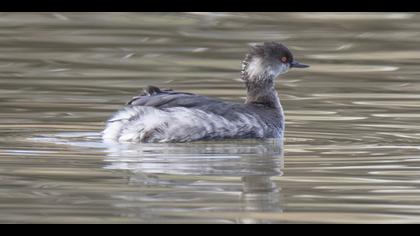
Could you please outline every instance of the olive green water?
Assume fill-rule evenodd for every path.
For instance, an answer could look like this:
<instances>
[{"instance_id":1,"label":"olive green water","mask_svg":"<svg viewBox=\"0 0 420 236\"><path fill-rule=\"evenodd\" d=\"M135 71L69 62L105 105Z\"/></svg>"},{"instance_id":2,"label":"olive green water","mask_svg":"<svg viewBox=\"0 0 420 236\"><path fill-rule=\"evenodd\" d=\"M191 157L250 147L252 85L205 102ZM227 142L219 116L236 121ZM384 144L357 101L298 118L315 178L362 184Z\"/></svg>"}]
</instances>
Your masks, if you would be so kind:
<instances>
[{"instance_id":1,"label":"olive green water","mask_svg":"<svg viewBox=\"0 0 420 236\"><path fill-rule=\"evenodd\" d=\"M0 18L0 223L420 223L420 15L407 13L124 13L1 13ZM239 79L240 63L250 43L270 40L282 42L290 47L299 61L312 65L309 69L292 71L278 80L277 85L286 115L286 138L282 147L280 140L258 140L169 144L107 145L102 143L99 134L108 118L143 87L150 84L237 101L244 100L245 92Z\"/></svg>"}]
</instances>

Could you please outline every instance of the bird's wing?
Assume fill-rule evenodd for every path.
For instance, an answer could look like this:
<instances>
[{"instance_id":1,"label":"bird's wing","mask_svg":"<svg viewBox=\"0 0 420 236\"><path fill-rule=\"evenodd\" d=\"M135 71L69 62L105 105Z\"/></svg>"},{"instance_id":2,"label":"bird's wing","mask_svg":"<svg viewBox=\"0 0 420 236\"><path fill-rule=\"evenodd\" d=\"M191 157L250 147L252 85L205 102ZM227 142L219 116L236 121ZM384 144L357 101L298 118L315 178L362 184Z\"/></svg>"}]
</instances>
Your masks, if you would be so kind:
<instances>
[{"instance_id":1,"label":"bird's wing","mask_svg":"<svg viewBox=\"0 0 420 236\"><path fill-rule=\"evenodd\" d=\"M127 104L133 106L149 106L158 108L181 107L197 107L204 106L210 103L210 100L213 104L216 103L224 103L215 99L190 93L183 92L179 92L167 89L160 89L157 87L152 86L148 86L141 94L137 96L132 98Z\"/></svg>"}]
</instances>

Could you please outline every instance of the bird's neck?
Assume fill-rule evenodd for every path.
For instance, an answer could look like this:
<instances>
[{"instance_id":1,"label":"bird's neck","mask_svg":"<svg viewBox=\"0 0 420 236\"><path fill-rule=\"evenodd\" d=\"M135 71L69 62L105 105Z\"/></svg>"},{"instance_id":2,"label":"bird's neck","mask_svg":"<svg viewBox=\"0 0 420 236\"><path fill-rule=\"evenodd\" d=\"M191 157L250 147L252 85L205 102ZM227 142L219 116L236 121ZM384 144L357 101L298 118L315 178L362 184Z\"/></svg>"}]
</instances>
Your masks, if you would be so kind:
<instances>
[{"instance_id":1,"label":"bird's neck","mask_svg":"<svg viewBox=\"0 0 420 236\"><path fill-rule=\"evenodd\" d=\"M273 108L280 109L281 107L279 97L277 92L275 89L274 82L275 78L246 78L245 82L247 90L247 97L245 103L248 104L258 104L267 106Z\"/></svg>"}]
</instances>

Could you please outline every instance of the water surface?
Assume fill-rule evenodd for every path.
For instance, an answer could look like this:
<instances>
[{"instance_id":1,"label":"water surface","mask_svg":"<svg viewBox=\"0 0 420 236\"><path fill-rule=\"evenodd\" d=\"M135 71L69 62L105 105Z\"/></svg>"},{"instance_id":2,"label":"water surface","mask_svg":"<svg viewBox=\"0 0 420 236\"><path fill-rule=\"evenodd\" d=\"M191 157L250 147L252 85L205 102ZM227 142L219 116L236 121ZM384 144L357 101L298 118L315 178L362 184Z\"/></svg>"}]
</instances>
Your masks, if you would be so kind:
<instances>
[{"instance_id":1,"label":"water surface","mask_svg":"<svg viewBox=\"0 0 420 236\"><path fill-rule=\"evenodd\" d=\"M96 13L1 13L0 18L0 223L420 223L420 125L420 70L420 15L407 13ZM240 62L251 43L270 40L280 41L289 46L299 60L312 66L305 70L293 70L276 83L286 115L286 132L283 146L279 140L238 140L177 144L107 145L101 142L99 132L103 129L105 120L143 87L154 85L242 102L246 93L239 78Z\"/></svg>"}]
</instances>

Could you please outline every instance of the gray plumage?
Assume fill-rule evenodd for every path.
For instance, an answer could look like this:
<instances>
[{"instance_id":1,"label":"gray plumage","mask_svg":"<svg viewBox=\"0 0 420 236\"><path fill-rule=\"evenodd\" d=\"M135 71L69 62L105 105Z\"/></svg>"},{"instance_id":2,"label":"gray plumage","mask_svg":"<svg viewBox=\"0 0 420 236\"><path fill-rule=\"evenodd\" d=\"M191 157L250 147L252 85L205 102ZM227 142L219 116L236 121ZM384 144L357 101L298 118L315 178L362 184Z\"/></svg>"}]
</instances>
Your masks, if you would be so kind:
<instances>
[{"instance_id":1,"label":"gray plumage","mask_svg":"<svg viewBox=\"0 0 420 236\"><path fill-rule=\"evenodd\" d=\"M284 130L284 114L277 93L274 88L274 81L278 75L284 73L297 62L293 62L293 56L285 46L272 42L252 47L243 62L241 77L245 82L247 89L247 99L245 103L233 103L191 93L179 92L150 86L137 96L127 103L127 106L117 113L108 121L107 126L103 133L103 140L121 142L186 142L190 141L232 138L282 138Z\"/></svg>"}]
</instances>

